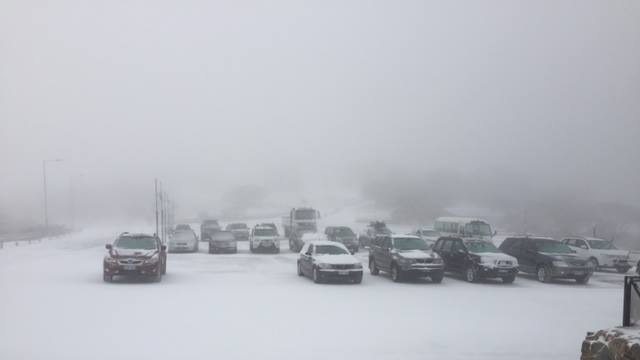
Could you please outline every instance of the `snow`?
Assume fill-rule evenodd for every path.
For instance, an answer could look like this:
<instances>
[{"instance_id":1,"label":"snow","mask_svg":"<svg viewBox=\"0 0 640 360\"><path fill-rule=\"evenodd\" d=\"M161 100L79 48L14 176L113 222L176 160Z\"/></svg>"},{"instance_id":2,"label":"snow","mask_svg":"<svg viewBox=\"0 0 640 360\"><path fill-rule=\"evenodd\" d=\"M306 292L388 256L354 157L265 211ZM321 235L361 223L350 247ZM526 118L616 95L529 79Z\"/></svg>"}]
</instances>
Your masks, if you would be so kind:
<instances>
[{"instance_id":1,"label":"snow","mask_svg":"<svg viewBox=\"0 0 640 360\"><path fill-rule=\"evenodd\" d=\"M239 242L239 254L209 255L204 248L194 254L168 254L168 273L160 284L128 279L110 284L102 282L101 269L105 243L111 243L122 227L112 229L93 229L62 238L24 246L7 246L0 250L0 359L86 360L121 359L335 359L577 359L585 332L615 326L621 319L623 275L597 272L586 287L571 281L543 284L528 276L519 276L513 285L503 285L498 280L473 285L459 278L446 276L441 285L423 281L395 284L385 275L373 277L366 270L362 284L317 284L296 274L296 254L283 249L281 254L249 254L247 242ZM366 253L362 251L355 255L366 264Z\"/></svg>"}]
</instances>

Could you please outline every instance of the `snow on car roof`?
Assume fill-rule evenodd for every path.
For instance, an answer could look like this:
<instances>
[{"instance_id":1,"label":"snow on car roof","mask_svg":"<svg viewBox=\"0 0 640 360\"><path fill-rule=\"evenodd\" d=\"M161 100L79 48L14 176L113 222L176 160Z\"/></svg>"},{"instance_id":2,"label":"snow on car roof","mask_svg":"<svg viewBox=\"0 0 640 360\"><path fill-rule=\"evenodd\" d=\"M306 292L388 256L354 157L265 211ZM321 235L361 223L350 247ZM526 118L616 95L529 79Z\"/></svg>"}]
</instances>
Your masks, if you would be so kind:
<instances>
[{"instance_id":1,"label":"snow on car roof","mask_svg":"<svg viewBox=\"0 0 640 360\"><path fill-rule=\"evenodd\" d=\"M413 234L391 234L392 239L401 238L413 238L420 239L420 237Z\"/></svg>"},{"instance_id":2,"label":"snow on car roof","mask_svg":"<svg viewBox=\"0 0 640 360\"><path fill-rule=\"evenodd\" d=\"M125 232L119 235L122 237L149 237L153 238L154 236L149 234L141 233L131 233Z\"/></svg>"}]
</instances>

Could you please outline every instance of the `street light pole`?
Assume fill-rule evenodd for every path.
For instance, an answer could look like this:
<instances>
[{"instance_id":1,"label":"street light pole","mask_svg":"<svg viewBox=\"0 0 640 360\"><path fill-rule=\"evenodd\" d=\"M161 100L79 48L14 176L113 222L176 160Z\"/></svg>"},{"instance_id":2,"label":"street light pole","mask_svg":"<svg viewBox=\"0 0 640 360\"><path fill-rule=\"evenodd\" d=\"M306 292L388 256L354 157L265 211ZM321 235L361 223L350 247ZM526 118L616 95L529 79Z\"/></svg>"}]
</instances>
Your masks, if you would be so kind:
<instances>
[{"instance_id":1,"label":"street light pole","mask_svg":"<svg viewBox=\"0 0 640 360\"><path fill-rule=\"evenodd\" d=\"M63 160L61 159L55 159L51 160L43 160L42 163L43 172L43 176L44 210L45 232L45 236L49 236L49 231L48 208L48 204L47 187L46 166L47 162L59 162Z\"/></svg>"}]
</instances>

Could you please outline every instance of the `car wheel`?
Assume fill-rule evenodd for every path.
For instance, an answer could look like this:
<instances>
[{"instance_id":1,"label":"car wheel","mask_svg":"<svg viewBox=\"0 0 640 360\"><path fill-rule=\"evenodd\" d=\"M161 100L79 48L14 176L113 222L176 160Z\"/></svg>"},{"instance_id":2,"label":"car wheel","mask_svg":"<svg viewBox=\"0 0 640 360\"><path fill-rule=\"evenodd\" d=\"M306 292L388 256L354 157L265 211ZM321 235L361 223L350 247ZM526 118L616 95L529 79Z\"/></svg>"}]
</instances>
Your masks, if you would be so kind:
<instances>
[{"instance_id":1,"label":"car wheel","mask_svg":"<svg viewBox=\"0 0 640 360\"><path fill-rule=\"evenodd\" d=\"M576 282L579 284L587 284L590 278L590 275L583 275L585 276L580 276L575 278Z\"/></svg>"},{"instance_id":2,"label":"car wheel","mask_svg":"<svg viewBox=\"0 0 640 360\"><path fill-rule=\"evenodd\" d=\"M473 283L477 282L477 270L472 266L468 266L466 270L465 271L465 278L468 282Z\"/></svg>"},{"instance_id":3,"label":"car wheel","mask_svg":"<svg viewBox=\"0 0 640 360\"><path fill-rule=\"evenodd\" d=\"M313 279L314 283L321 283L321 278L317 267L314 267L313 272Z\"/></svg>"},{"instance_id":4,"label":"car wheel","mask_svg":"<svg viewBox=\"0 0 640 360\"><path fill-rule=\"evenodd\" d=\"M161 270L161 274L163 275L167 274L166 273L167 266L166 263L163 263Z\"/></svg>"},{"instance_id":5,"label":"car wheel","mask_svg":"<svg viewBox=\"0 0 640 360\"><path fill-rule=\"evenodd\" d=\"M401 271L396 264L392 264L391 269L391 277L392 281L396 282L400 282L402 279L402 275Z\"/></svg>"},{"instance_id":6,"label":"car wheel","mask_svg":"<svg viewBox=\"0 0 640 360\"><path fill-rule=\"evenodd\" d=\"M109 283L113 281L113 276L108 274L103 274L103 281L105 282L109 282Z\"/></svg>"},{"instance_id":7,"label":"car wheel","mask_svg":"<svg viewBox=\"0 0 640 360\"><path fill-rule=\"evenodd\" d=\"M304 276L300 262L297 262L297 272L298 276Z\"/></svg>"},{"instance_id":8,"label":"car wheel","mask_svg":"<svg viewBox=\"0 0 640 360\"><path fill-rule=\"evenodd\" d=\"M376 265L375 261L376 260L372 257L369 262L369 265L370 273L375 276L379 275L379 270Z\"/></svg>"},{"instance_id":9,"label":"car wheel","mask_svg":"<svg viewBox=\"0 0 640 360\"><path fill-rule=\"evenodd\" d=\"M595 258L591 258L588 260L588 264L594 271L598 269L599 265L599 263L597 259Z\"/></svg>"},{"instance_id":10,"label":"car wheel","mask_svg":"<svg viewBox=\"0 0 640 360\"><path fill-rule=\"evenodd\" d=\"M277 247L274 251L275 254L279 254L280 253L280 249L278 248Z\"/></svg>"},{"instance_id":11,"label":"car wheel","mask_svg":"<svg viewBox=\"0 0 640 360\"><path fill-rule=\"evenodd\" d=\"M502 278L503 283L508 284L510 284L514 282L516 277L516 275L512 275L503 277Z\"/></svg>"},{"instance_id":12,"label":"car wheel","mask_svg":"<svg viewBox=\"0 0 640 360\"><path fill-rule=\"evenodd\" d=\"M548 266L544 265L540 265L537 270L537 279L541 282L545 283L551 281L551 270Z\"/></svg>"},{"instance_id":13,"label":"car wheel","mask_svg":"<svg viewBox=\"0 0 640 360\"><path fill-rule=\"evenodd\" d=\"M355 284L360 284L362 282L363 276L361 275L358 276L357 275L353 281Z\"/></svg>"},{"instance_id":14,"label":"car wheel","mask_svg":"<svg viewBox=\"0 0 640 360\"><path fill-rule=\"evenodd\" d=\"M442 272L438 272L430 275L431 281L434 283L441 283L443 279L444 275L444 273Z\"/></svg>"}]
</instances>

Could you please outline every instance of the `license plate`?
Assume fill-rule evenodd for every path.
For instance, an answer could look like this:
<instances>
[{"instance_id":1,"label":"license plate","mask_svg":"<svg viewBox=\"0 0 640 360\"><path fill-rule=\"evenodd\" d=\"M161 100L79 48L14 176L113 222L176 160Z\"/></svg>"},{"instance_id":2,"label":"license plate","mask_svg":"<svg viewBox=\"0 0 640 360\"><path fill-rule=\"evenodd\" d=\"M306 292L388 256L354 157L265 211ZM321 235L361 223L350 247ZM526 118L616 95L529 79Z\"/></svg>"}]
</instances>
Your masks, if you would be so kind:
<instances>
[{"instance_id":1,"label":"license plate","mask_svg":"<svg viewBox=\"0 0 640 360\"><path fill-rule=\"evenodd\" d=\"M338 271L338 274L341 275L348 275L349 273L349 271Z\"/></svg>"},{"instance_id":2,"label":"license plate","mask_svg":"<svg viewBox=\"0 0 640 360\"><path fill-rule=\"evenodd\" d=\"M499 273L507 273L510 271L506 270L499 270Z\"/></svg>"},{"instance_id":3,"label":"license plate","mask_svg":"<svg viewBox=\"0 0 640 360\"><path fill-rule=\"evenodd\" d=\"M123 266L124 270L136 270L136 265L125 265Z\"/></svg>"}]
</instances>

